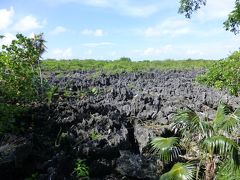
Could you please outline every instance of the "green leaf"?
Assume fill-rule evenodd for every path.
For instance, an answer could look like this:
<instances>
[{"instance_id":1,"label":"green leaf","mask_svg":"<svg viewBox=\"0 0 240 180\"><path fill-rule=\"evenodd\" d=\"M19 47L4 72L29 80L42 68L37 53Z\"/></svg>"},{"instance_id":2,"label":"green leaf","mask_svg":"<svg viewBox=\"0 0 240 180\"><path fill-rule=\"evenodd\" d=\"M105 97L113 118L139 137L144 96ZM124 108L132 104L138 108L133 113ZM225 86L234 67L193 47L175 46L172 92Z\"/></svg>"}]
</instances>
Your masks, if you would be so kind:
<instances>
[{"instance_id":1,"label":"green leaf","mask_svg":"<svg viewBox=\"0 0 240 180\"><path fill-rule=\"evenodd\" d=\"M196 171L196 166L190 163L176 163L171 169L170 171L164 174L160 177L160 180L190 180L194 179Z\"/></svg>"},{"instance_id":2,"label":"green leaf","mask_svg":"<svg viewBox=\"0 0 240 180\"><path fill-rule=\"evenodd\" d=\"M220 133L221 134L226 135L226 133L231 134L237 129L239 128L240 122L240 108L236 109L234 113L230 114L230 111L228 107L223 104L219 104L216 115L213 121L213 126L216 132Z\"/></svg>"},{"instance_id":3,"label":"green leaf","mask_svg":"<svg viewBox=\"0 0 240 180\"><path fill-rule=\"evenodd\" d=\"M203 141L203 148L209 153L213 155L214 154L218 154L225 158L230 157L233 161L236 166L239 166L239 159L238 155L239 149L239 145L233 140L224 136L220 136L222 135L218 136L214 136L207 138Z\"/></svg>"},{"instance_id":4,"label":"green leaf","mask_svg":"<svg viewBox=\"0 0 240 180\"><path fill-rule=\"evenodd\" d=\"M216 178L218 180L235 180L240 179L240 171L239 167L234 167L233 162L230 160L228 160L223 162L218 166Z\"/></svg>"},{"instance_id":5,"label":"green leaf","mask_svg":"<svg viewBox=\"0 0 240 180\"><path fill-rule=\"evenodd\" d=\"M176 132L181 132L184 136L188 136L191 140L191 136L195 136L195 134L199 134L199 133L206 137L213 133L211 132L213 131L211 126L208 122L203 120L197 115L195 111L189 108L188 109L177 112L173 117L173 121L172 128L176 134Z\"/></svg>"},{"instance_id":6,"label":"green leaf","mask_svg":"<svg viewBox=\"0 0 240 180\"><path fill-rule=\"evenodd\" d=\"M154 138L151 142L150 141L151 147L152 152L160 156L161 160L165 162L173 161L174 160L178 158L180 153L181 153L179 146L179 138L175 137L170 137L166 138L162 137L156 137L158 138Z\"/></svg>"},{"instance_id":7,"label":"green leaf","mask_svg":"<svg viewBox=\"0 0 240 180\"><path fill-rule=\"evenodd\" d=\"M213 125L214 129L219 129L217 128L221 127L225 120L226 116L226 106L223 104L221 102L218 106L216 114L214 119L213 120Z\"/></svg>"}]
</instances>

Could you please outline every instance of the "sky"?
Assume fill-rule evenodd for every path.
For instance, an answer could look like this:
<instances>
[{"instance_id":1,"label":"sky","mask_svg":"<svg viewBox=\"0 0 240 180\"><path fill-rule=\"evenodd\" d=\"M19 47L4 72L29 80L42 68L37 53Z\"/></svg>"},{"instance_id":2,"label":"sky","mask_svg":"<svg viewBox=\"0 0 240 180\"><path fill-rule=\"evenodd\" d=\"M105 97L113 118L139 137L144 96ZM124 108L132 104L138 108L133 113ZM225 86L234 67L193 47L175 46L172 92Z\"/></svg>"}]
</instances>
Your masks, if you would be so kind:
<instances>
[{"instance_id":1,"label":"sky","mask_svg":"<svg viewBox=\"0 0 240 180\"><path fill-rule=\"evenodd\" d=\"M240 39L240 35L235 35L230 32L224 30L223 23L227 18L228 13L233 9L235 0L208 0L206 6L201 8L198 12L193 14L191 19L186 19L183 14L178 14L179 0L33 0L1 0L0 5L0 35L5 35L4 39L0 40L0 44L9 44L15 37L16 33L21 33L31 38L35 32L35 34L43 32L46 41L47 50L42 58L69 59L89 59L112 60L118 59L121 57L129 57L133 60L145 60L184 59L219 59L227 57L229 54L239 49Z\"/></svg>"}]
</instances>

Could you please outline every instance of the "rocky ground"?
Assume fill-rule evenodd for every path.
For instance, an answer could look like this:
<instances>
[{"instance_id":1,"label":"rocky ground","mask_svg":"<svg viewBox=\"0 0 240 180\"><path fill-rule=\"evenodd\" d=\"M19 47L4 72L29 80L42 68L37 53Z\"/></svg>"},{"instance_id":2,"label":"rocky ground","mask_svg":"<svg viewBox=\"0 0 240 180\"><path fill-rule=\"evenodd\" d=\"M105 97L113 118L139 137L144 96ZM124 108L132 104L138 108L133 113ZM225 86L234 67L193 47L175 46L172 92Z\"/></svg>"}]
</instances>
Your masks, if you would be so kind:
<instances>
[{"instance_id":1,"label":"rocky ground","mask_svg":"<svg viewBox=\"0 0 240 180\"><path fill-rule=\"evenodd\" d=\"M33 109L26 116L33 124L31 133L18 138L7 134L0 142L0 176L4 179L20 179L27 174L37 172L38 179L76 179L76 173L74 170L76 159L84 160L86 164L89 168L90 178L95 180L102 179L157 179L169 167L164 167L161 161L157 158L152 156L149 150L149 142L153 137L160 136L167 136L171 134L168 128L173 113L182 108L189 107L193 109L203 116L207 115L212 119L220 100L225 102L234 108L238 107L240 103L240 99L229 95L225 92L198 85L193 81L196 75L203 72L199 70L170 70L168 71L141 73L127 73L111 75L80 71L59 73L52 73L49 77L49 83L57 88L48 99L48 103L37 105L33 105Z\"/></svg>"}]
</instances>

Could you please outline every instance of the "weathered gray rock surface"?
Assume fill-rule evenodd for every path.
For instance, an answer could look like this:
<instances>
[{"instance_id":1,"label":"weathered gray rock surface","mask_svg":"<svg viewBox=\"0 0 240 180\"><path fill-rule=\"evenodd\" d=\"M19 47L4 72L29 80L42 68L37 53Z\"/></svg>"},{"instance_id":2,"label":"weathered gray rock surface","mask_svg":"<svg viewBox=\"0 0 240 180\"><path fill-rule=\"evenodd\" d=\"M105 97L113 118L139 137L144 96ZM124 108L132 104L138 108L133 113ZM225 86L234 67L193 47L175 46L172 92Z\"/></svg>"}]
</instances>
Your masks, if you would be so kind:
<instances>
[{"instance_id":1,"label":"weathered gray rock surface","mask_svg":"<svg viewBox=\"0 0 240 180\"><path fill-rule=\"evenodd\" d=\"M44 127L37 130L39 136L36 137L38 143L43 143L43 147L47 147L49 157L41 162L41 165L36 165L36 171L40 172L40 179L74 179L73 169L76 158L85 159L90 171L90 179L157 179L163 168L157 159L149 158L149 141L154 137L162 135L170 122L172 114L178 110L187 106L195 110L203 115L207 115L212 119L219 101L226 102L234 108L238 107L240 103L240 98L231 96L224 91L219 91L199 85L194 82L194 77L204 71L196 70L170 70L169 71L138 73L127 73L111 75L102 74L94 79L92 72L83 72L79 71L71 72L66 72L61 75L57 74L52 74L49 78L50 84L58 87L58 91L53 95L51 106L34 111L37 120L47 122ZM38 138L48 136L50 139L54 139L54 145L50 143L39 142ZM52 147L48 149L47 144ZM34 153L39 152L35 149Z\"/></svg>"}]
</instances>

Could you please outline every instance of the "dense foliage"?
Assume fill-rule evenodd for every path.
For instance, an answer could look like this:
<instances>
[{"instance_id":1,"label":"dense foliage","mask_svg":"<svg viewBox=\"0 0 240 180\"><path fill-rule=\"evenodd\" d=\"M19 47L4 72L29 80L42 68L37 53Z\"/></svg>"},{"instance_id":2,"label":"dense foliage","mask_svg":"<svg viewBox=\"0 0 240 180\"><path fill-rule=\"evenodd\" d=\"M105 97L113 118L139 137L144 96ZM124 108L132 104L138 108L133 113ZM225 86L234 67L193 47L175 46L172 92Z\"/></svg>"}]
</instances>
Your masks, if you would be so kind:
<instances>
[{"instance_id":1,"label":"dense foliage","mask_svg":"<svg viewBox=\"0 0 240 180\"><path fill-rule=\"evenodd\" d=\"M237 52L232 53L229 57L223 60L219 61L218 61L211 66L205 74L198 77L197 81L203 84L214 87L220 89L226 89L233 95L238 95L238 94L240 87L240 51L235 51Z\"/></svg>"},{"instance_id":2,"label":"dense foliage","mask_svg":"<svg viewBox=\"0 0 240 180\"><path fill-rule=\"evenodd\" d=\"M42 95L42 82L40 77L41 73L39 66L39 62L41 55L44 51L44 41L41 34L37 35L33 38L27 38L21 34L17 34L16 37L9 46L3 44L0 54L0 134L6 131L14 130L13 125L15 121L17 116L24 111L29 104L34 101Z\"/></svg>"},{"instance_id":3,"label":"dense foliage","mask_svg":"<svg viewBox=\"0 0 240 180\"><path fill-rule=\"evenodd\" d=\"M240 179L239 172L240 161L239 157L240 147L238 143L239 132L238 132L240 125L240 107L233 112L225 104L219 104L215 118L211 121L209 121L208 117L202 117L200 116L190 108L178 112L173 116L172 127L173 132L174 132L181 137L157 137L151 141L153 151L160 156L164 163L180 161L184 159L189 163L178 163L173 166L171 170L163 175L160 179L188 179L186 180L196 179L204 177L204 179L209 180L215 179L216 175L220 179L227 179L227 177L233 177L233 179ZM204 173L200 173L202 167L204 167ZM183 153L183 148L187 153Z\"/></svg>"},{"instance_id":4,"label":"dense foliage","mask_svg":"<svg viewBox=\"0 0 240 180\"><path fill-rule=\"evenodd\" d=\"M238 34L239 33L240 19L240 0L235 0L235 5L233 11L228 15L228 19L224 22L225 29L234 33L234 34ZM201 6L206 5L207 1L208 0L180 0L180 4L179 13L184 14L188 18L190 18L193 12L194 12L201 8Z\"/></svg>"},{"instance_id":5,"label":"dense foliage","mask_svg":"<svg viewBox=\"0 0 240 180\"><path fill-rule=\"evenodd\" d=\"M215 62L211 60L175 60L153 61L147 61L149 60L141 61L131 61L130 58L121 58L121 59L113 61L93 60L76 60L78 59L72 60L46 60L42 61L42 66L45 71L57 71L80 70L87 70L104 71L108 73L126 72L149 71L153 70L174 69L194 69L205 68L213 64Z\"/></svg>"}]
</instances>

